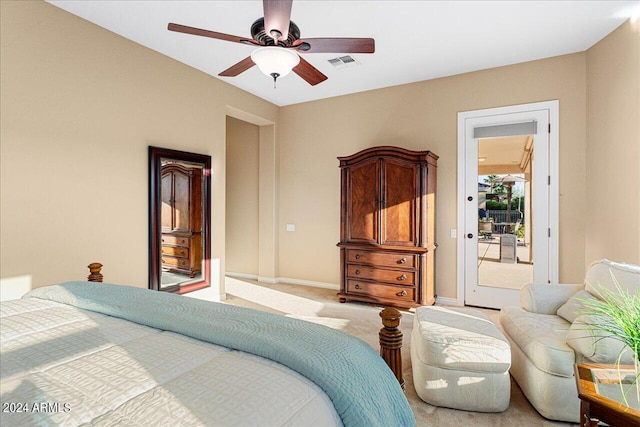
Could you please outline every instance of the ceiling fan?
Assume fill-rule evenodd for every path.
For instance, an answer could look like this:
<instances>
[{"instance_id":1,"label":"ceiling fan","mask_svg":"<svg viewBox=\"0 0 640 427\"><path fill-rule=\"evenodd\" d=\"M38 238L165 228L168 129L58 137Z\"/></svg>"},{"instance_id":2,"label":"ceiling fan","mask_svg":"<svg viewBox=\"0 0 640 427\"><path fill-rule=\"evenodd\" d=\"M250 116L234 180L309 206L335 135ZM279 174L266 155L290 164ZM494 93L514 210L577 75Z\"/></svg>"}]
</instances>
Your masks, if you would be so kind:
<instances>
[{"instance_id":1,"label":"ceiling fan","mask_svg":"<svg viewBox=\"0 0 640 427\"><path fill-rule=\"evenodd\" d=\"M311 85L316 85L326 80L327 76L301 57L297 53L375 53L375 41L371 38L300 38L300 31L296 24L290 20L292 0L263 0L263 7L264 17L256 20L251 27L251 38L236 36L187 26L173 23L168 23L168 30L178 32L228 41L254 46L258 48L251 55L221 72L218 76L234 77L256 65L260 68L263 73L272 77L274 81L274 88L277 77L282 77L292 71Z\"/></svg>"}]
</instances>

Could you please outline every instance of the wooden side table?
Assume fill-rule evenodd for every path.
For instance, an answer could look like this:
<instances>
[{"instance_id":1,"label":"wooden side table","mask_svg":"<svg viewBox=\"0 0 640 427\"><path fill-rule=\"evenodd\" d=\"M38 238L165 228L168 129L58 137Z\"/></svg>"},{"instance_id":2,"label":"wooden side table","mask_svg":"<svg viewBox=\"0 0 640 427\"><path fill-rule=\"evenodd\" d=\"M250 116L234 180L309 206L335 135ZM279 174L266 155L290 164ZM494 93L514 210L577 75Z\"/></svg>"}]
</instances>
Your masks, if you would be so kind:
<instances>
[{"instance_id":1,"label":"wooden side table","mask_svg":"<svg viewBox=\"0 0 640 427\"><path fill-rule=\"evenodd\" d=\"M574 368L578 391L578 396L581 401L580 426L585 427L597 427L599 421L618 427L625 427L640 426L640 407L635 390L635 385L625 385L626 389L634 387L627 395L627 402L630 406L625 405L621 395L620 384L621 373L623 378L627 375L634 375L633 367L598 364L576 364Z\"/></svg>"}]
</instances>

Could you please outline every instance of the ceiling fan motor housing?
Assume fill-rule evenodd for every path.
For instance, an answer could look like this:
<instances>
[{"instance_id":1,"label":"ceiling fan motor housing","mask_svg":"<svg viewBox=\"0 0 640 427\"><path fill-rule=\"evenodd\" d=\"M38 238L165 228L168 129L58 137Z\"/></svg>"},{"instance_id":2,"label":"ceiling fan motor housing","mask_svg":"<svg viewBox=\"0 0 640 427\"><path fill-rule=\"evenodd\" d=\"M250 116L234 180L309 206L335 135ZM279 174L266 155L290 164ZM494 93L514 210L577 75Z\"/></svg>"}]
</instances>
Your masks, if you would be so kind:
<instances>
[{"instance_id":1,"label":"ceiling fan motor housing","mask_svg":"<svg viewBox=\"0 0 640 427\"><path fill-rule=\"evenodd\" d=\"M274 37L269 33L266 32L264 24L264 18L259 18L251 25L251 32L252 38L264 46L270 46L291 47L294 42L300 38L300 31L297 25L292 20L290 22L287 40L278 40L276 45ZM281 34L280 29L274 29L269 32L275 31L277 33Z\"/></svg>"}]
</instances>

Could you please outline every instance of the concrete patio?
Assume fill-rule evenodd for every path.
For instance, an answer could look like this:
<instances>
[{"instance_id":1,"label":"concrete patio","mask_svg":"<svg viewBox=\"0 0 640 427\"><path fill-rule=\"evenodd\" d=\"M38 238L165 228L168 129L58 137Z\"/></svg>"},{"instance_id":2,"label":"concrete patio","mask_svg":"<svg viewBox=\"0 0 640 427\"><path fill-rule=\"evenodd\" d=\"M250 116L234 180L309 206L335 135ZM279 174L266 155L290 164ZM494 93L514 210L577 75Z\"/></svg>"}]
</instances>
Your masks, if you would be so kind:
<instances>
[{"instance_id":1,"label":"concrete patio","mask_svg":"<svg viewBox=\"0 0 640 427\"><path fill-rule=\"evenodd\" d=\"M530 255L530 246L527 244L519 243L516 247L516 256L519 261L515 263L510 263L500 262L500 234L493 234L492 238L479 240L478 249L478 278L480 286L486 286L517 289L521 289L524 285L533 281L533 263L529 263Z\"/></svg>"}]
</instances>

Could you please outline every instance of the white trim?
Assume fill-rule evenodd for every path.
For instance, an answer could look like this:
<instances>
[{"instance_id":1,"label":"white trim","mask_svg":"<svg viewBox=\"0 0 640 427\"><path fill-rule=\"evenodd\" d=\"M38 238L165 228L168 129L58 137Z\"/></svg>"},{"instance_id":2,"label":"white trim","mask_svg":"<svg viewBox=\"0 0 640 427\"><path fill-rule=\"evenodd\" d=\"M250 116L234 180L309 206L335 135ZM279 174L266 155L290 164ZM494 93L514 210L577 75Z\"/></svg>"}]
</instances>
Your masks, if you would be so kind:
<instances>
[{"instance_id":1,"label":"white trim","mask_svg":"<svg viewBox=\"0 0 640 427\"><path fill-rule=\"evenodd\" d=\"M465 197L466 170L465 165L466 131L466 119L496 115L502 115L539 110L548 110L551 129L549 136L549 174L551 181L548 189L549 199L549 224L551 232L549 244L549 280L554 283L558 283L559 225L559 100L552 100L533 103L462 112L458 112L458 133L457 178L458 184L457 192L457 288L456 305L464 305L465 261L464 251L465 249L464 232L466 228L465 221L465 210L462 201Z\"/></svg>"},{"instance_id":2,"label":"white trim","mask_svg":"<svg viewBox=\"0 0 640 427\"><path fill-rule=\"evenodd\" d=\"M440 305L457 306L461 306L464 304L459 304L457 298L441 297L437 296L436 299L435 305Z\"/></svg>"},{"instance_id":3,"label":"white trim","mask_svg":"<svg viewBox=\"0 0 640 427\"><path fill-rule=\"evenodd\" d=\"M297 279L282 277L273 278L261 277L253 274L249 274L232 272L226 272L226 276L240 279L253 280L263 283L275 284L282 283L290 284L313 287L335 290L340 290L340 285L338 284L322 282Z\"/></svg>"},{"instance_id":4,"label":"white trim","mask_svg":"<svg viewBox=\"0 0 640 427\"><path fill-rule=\"evenodd\" d=\"M559 177L560 173L559 162L559 154L560 150L559 143L559 100L551 101L545 102L549 111L549 122L551 126L551 131L549 135L549 174L551 178L549 189L549 220L551 231L549 246L549 276L551 283L559 283L559 216Z\"/></svg>"},{"instance_id":5,"label":"white trim","mask_svg":"<svg viewBox=\"0 0 640 427\"><path fill-rule=\"evenodd\" d=\"M239 273L226 271L225 276L242 279L253 280L258 280L258 276L253 274Z\"/></svg>"},{"instance_id":6,"label":"white trim","mask_svg":"<svg viewBox=\"0 0 640 427\"><path fill-rule=\"evenodd\" d=\"M466 180L466 165L465 158L466 136L466 126L465 121L468 113L459 112L458 115L458 142L457 165L457 181L458 185L457 194L457 246L457 284L456 305L464 306L465 258L464 254L465 250L464 231L466 229L464 205L462 202L465 196Z\"/></svg>"},{"instance_id":7,"label":"white trim","mask_svg":"<svg viewBox=\"0 0 640 427\"><path fill-rule=\"evenodd\" d=\"M284 283L298 285L314 287L335 290L339 290L341 285L330 283L324 282L310 281L306 280L289 278L280 277L277 279L279 283Z\"/></svg>"}]
</instances>

